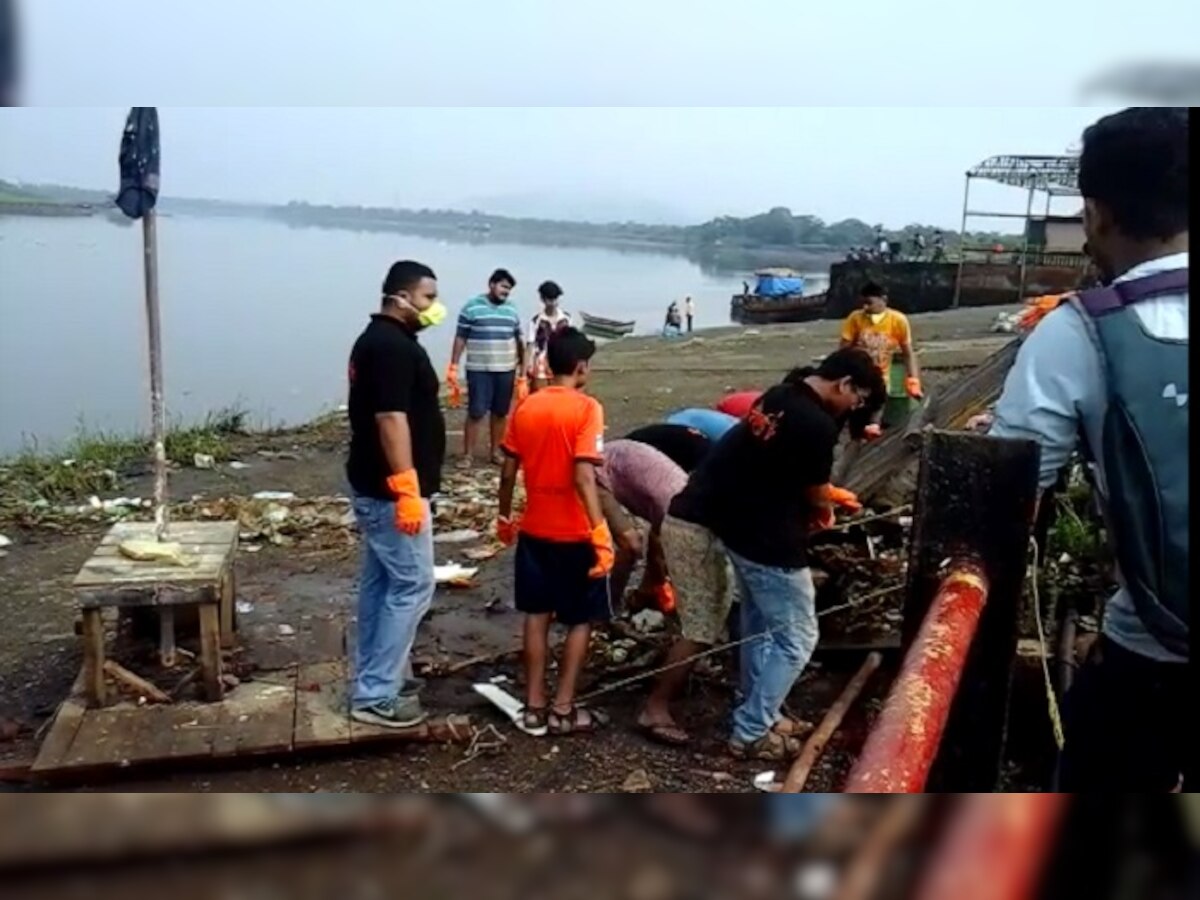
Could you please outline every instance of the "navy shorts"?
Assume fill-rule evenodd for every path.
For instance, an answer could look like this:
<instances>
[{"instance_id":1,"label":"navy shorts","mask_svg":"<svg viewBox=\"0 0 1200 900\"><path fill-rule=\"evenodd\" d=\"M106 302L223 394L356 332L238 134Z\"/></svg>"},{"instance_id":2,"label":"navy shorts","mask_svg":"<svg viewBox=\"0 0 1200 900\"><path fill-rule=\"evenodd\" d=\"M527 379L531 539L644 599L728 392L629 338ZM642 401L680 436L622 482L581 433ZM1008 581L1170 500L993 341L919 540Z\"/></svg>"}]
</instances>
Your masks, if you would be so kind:
<instances>
[{"instance_id":1,"label":"navy shorts","mask_svg":"<svg viewBox=\"0 0 1200 900\"><path fill-rule=\"evenodd\" d=\"M515 372L488 372L467 370L468 416L472 421L477 421L489 414L497 418L503 418L507 416L511 405L515 383Z\"/></svg>"},{"instance_id":2,"label":"navy shorts","mask_svg":"<svg viewBox=\"0 0 1200 900\"><path fill-rule=\"evenodd\" d=\"M515 605L518 611L531 615L552 614L559 623L568 627L609 620L612 616L608 575L591 579L587 573L595 564L595 552L590 542L558 542L545 540L521 534L518 539L515 557Z\"/></svg>"}]
</instances>

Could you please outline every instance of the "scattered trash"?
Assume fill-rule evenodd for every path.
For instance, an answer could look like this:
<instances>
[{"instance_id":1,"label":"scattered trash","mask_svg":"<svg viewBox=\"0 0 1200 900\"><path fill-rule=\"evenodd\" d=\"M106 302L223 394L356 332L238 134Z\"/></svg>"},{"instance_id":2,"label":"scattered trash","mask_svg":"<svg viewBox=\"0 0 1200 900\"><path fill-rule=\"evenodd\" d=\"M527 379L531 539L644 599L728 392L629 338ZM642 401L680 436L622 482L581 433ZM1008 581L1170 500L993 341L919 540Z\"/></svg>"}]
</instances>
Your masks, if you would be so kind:
<instances>
[{"instance_id":1,"label":"scattered trash","mask_svg":"<svg viewBox=\"0 0 1200 900\"><path fill-rule=\"evenodd\" d=\"M477 574L478 569L464 567L456 563L434 567L435 580L437 584L447 584L459 586L469 584L470 580Z\"/></svg>"},{"instance_id":2,"label":"scattered trash","mask_svg":"<svg viewBox=\"0 0 1200 900\"><path fill-rule=\"evenodd\" d=\"M267 522L277 525L282 523L287 520L290 514L289 510L285 507L275 504L268 506L264 513L264 517Z\"/></svg>"},{"instance_id":3,"label":"scattered trash","mask_svg":"<svg viewBox=\"0 0 1200 900\"><path fill-rule=\"evenodd\" d=\"M470 548L463 551L463 556L471 561L480 562L493 558L503 550L503 545L498 543L482 547L474 548Z\"/></svg>"},{"instance_id":4,"label":"scattered trash","mask_svg":"<svg viewBox=\"0 0 1200 900\"><path fill-rule=\"evenodd\" d=\"M665 626L665 617L660 611L648 608L641 611L632 616L631 620L636 630L641 633L645 634L660 630Z\"/></svg>"},{"instance_id":5,"label":"scattered trash","mask_svg":"<svg viewBox=\"0 0 1200 900\"><path fill-rule=\"evenodd\" d=\"M256 553L262 550L262 545L256 544L248 544L240 548L248 553Z\"/></svg>"},{"instance_id":6,"label":"scattered trash","mask_svg":"<svg viewBox=\"0 0 1200 900\"><path fill-rule=\"evenodd\" d=\"M76 461L75 459L64 459L61 463L62 466L67 467L71 467L75 465Z\"/></svg>"},{"instance_id":7,"label":"scattered trash","mask_svg":"<svg viewBox=\"0 0 1200 900\"><path fill-rule=\"evenodd\" d=\"M231 461L228 465L229 468L237 471L244 470L250 468L249 464L239 461Z\"/></svg>"},{"instance_id":8,"label":"scattered trash","mask_svg":"<svg viewBox=\"0 0 1200 900\"><path fill-rule=\"evenodd\" d=\"M647 793L653 791L653 785L647 772L643 769L638 769L631 772L622 784L620 790L624 793Z\"/></svg>"},{"instance_id":9,"label":"scattered trash","mask_svg":"<svg viewBox=\"0 0 1200 900\"><path fill-rule=\"evenodd\" d=\"M193 464L196 469L209 470L214 469L216 464L215 457L209 454L195 453L193 459Z\"/></svg>"},{"instance_id":10,"label":"scattered trash","mask_svg":"<svg viewBox=\"0 0 1200 900\"><path fill-rule=\"evenodd\" d=\"M487 700L507 717L514 726L530 736L541 737L546 735L547 731L546 726L531 729L525 727L522 719L523 705L519 700L494 683L477 683L473 685L473 690Z\"/></svg>"},{"instance_id":11,"label":"scattered trash","mask_svg":"<svg viewBox=\"0 0 1200 900\"><path fill-rule=\"evenodd\" d=\"M763 792L774 793L778 793L782 786L776 779L776 772L772 770L760 773L754 776L753 780L753 784L756 789Z\"/></svg>"},{"instance_id":12,"label":"scattered trash","mask_svg":"<svg viewBox=\"0 0 1200 900\"><path fill-rule=\"evenodd\" d=\"M6 548L13 545L13 541L4 535L0 534L0 549Z\"/></svg>"},{"instance_id":13,"label":"scattered trash","mask_svg":"<svg viewBox=\"0 0 1200 900\"><path fill-rule=\"evenodd\" d=\"M278 627L278 633L282 636L287 637L294 636L296 632L293 626L286 624L280 624Z\"/></svg>"},{"instance_id":14,"label":"scattered trash","mask_svg":"<svg viewBox=\"0 0 1200 900\"><path fill-rule=\"evenodd\" d=\"M1019 331L1019 325L1022 315L1022 311L1016 312L1003 312L998 314L990 330L994 333L1014 334Z\"/></svg>"},{"instance_id":15,"label":"scattered trash","mask_svg":"<svg viewBox=\"0 0 1200 900\"><path fill-rule=\"evenodd\" d=\"M298 453L286 451L278 451L258 450L257 455L266 460L284 460L299 461L301 458Z\"/></svg>"},{"instance_id":16,"label":"scattered trash","mask_svg":"<svg viewBox=\"0 0 1200 900\"><path fill-rule=\"evenodd\" d=\"M236 613L243 615L252 613L254 610L254 605L248 601L238 600L235 604Z\"/></svg>"},{"instance_id":17,"label":"scattered trash","mask_svg":"<svg viewBox=\"0 0 1200 900\"><path fill-rule=\"evenodd\" d=\"M277 491L259 491L252 495L252 499L256 500L273 501L288 501L297 499L295 492Z\"/></svg>"},{"instance_id":18,"label":"scattered trash","mask_svg":"<svg viewBox=\"0 0 1200 900\"><path fill-rule=\"evenodd\" d=\"M478 531L471 529L458 529L453 531L435 534L433 539L435 543L463 543L479 539L482 535Z\"/></svg>"},{"instance_id":19,"label":"scattered trash","mask_svg":"<svg viewBox=\"0 0 1200 900\"><path fill-rule=\"evenodd\" d=\"M118 544L118 552L123 556L134 561L151 562L163 562L182 567L187 567L195 564L196 558L190 555L183 553L181 544L177 542L161 542L150 540L129 539Z\"/></svg>"}]
</instances>

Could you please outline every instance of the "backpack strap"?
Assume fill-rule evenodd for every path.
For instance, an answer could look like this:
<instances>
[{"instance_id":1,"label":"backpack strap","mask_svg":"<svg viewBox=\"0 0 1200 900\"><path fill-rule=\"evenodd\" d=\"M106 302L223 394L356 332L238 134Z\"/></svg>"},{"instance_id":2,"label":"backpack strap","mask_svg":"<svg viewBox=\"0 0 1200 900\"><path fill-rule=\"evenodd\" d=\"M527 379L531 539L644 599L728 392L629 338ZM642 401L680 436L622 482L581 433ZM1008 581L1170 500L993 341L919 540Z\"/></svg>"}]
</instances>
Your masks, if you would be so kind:
<instances>
[{"instance_id":1,"label":"backpack strap","mask_svg":"<svg viewBox=\"0 0 1200 900\"><path fill-rule=\"evenodd\" d=\"M1080 292L1076 295L1078 303L1090 317L1095 318L1109 314L1123 308L1160 295L1187 292L1189 287L1189 271L1185 269L1171 270L1140 278Z\"/></svg>"}]
</instances>

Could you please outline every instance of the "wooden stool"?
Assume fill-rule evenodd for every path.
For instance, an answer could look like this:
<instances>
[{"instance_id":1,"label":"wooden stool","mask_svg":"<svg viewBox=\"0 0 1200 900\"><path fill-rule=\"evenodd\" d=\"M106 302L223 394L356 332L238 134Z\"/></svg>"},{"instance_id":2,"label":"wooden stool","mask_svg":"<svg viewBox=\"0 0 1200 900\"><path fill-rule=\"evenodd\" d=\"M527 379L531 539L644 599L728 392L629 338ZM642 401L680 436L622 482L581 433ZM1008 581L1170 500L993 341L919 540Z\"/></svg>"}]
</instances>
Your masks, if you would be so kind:
<instances>
[{"instance_id":1,"label":"wooden stool","mask_svg":"<svg viewBox=\"0 0 1200 900\"><path fill-rule=\"evenodd\" d=\"M195 606L199 617L201 676L206 698L213 702L223 699L220 647L234 644L235 583L234 566L238 532L238 522L171 522L165 540L180 543L183 552L195 564L183 567L166 562L133 561L120 554L118 544L131 539L154 541L154 523L114 524L75 578L73 588L83 621L85 678L88 699L93 706L106 705L104 628L101 615L104 608L154 607L160 614L161 651L166 665L174 664L174 609Z\"/></svg>"}]
</instances>

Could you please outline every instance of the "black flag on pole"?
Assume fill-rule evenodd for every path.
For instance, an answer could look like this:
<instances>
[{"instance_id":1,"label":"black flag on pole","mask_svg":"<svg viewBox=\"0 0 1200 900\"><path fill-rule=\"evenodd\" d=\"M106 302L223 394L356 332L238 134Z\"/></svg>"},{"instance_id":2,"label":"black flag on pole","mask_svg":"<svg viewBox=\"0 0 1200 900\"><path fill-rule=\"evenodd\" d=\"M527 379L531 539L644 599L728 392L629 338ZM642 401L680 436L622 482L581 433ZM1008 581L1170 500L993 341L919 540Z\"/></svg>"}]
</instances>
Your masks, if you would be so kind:
<instances>
[{"instance_id":1,"label":"black flag on pole","mask_svg":"<svg viewBox=\"0 0 1200 900\"><path fill-rule=\"evenodd\" d=\"M154 208L159 191L160 149L157 109L153 107L135 107L130 110L123 133L119 155L120 187L115 202L125 215L133 219L138 219Z\"/></svg>"}]
</instances>

